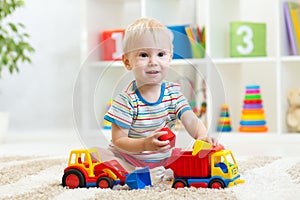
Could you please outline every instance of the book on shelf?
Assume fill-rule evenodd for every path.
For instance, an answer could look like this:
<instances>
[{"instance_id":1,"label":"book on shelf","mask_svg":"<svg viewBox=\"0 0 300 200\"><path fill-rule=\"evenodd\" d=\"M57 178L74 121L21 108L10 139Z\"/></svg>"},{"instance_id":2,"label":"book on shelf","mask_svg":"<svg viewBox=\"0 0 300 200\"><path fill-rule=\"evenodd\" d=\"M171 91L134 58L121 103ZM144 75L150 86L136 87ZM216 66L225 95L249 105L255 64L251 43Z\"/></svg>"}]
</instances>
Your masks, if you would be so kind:
<instances>
[{"instance_id":1,"label":"book on shelf","mask_svg":"<svg viewBox=\"0 0 300 200\"><path fill-rule=\"evenodd\" d=\"M300 4L299 4L295 2L291 2L287 1L288 2L283 2L284 15L287 32L289 42L289 46L291 50L291 54L294 55L300 55L300 21L299 14L296 12L299 12L300 6Z\"/></svg>"},{"instance_id":2,"label":"book on shelf","mask_svg":"<svg viewBox=\"0 0 300 200\"><path fill-rule=\"evenodd\" d=\"M298 55L300 55L300 19L300 15L297 14L297 11L299 11L300 6L296 9L291 9L292 22L293 22L295 36L296 46L298 51Z\"/></svg>"}]
</instances>

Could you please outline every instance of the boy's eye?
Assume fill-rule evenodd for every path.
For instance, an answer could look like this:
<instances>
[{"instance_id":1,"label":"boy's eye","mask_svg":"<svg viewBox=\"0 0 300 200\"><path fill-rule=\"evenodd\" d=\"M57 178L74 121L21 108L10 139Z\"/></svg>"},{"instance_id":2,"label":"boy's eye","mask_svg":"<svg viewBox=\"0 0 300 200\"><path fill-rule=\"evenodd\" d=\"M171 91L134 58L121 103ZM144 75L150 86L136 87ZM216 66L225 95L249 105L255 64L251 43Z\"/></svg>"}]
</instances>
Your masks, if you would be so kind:
<instances>
[{"instance_id":1,"label":"boy's eye","mask_svg":"<svg viewBox=\"0 0 300 200\"><path fill-rule=\"evenodd\" d=\"M142 57L148 57L148 54L146 53L140 53L139 56Z\"/></svg>"},{"instance_id":2,"label":"boy's eye","mask_svg":"<svg viewBox=\"0 0 300 200\"><path fill-rule=\"evenodd\" d=\"M163 52L159 52L158 55L160 57L162 57L166 54Z\"/></svg>"}]
</instances>

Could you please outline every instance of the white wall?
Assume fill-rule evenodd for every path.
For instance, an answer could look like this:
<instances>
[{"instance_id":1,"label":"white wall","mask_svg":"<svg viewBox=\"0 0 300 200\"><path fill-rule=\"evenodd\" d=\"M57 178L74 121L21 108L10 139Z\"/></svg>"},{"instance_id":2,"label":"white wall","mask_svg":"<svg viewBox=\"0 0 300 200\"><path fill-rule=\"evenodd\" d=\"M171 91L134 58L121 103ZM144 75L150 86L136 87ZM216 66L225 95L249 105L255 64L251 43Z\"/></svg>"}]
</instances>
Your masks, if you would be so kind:
<instances>
[{"instance_id":1,"label":"white wall","mask_svg":"<svg viewBox=\"0 0 300 200\"><path fill-rule=\"evenodd\" d=\"M20 66L20 73L12 75L5 73L1 74L4 76L0 79L0 111L6 111L10 113L10 117L9 130L16 130L68 129L74 128L73 120L72 101L73 86L80 66L80 1L76 0L25 0L25 7L18 10L13 17L13 21L19 21L25 24L27 32L31 35L31 43L36 50L32 58L33 63Z\"/></svg>"}]
</instances>

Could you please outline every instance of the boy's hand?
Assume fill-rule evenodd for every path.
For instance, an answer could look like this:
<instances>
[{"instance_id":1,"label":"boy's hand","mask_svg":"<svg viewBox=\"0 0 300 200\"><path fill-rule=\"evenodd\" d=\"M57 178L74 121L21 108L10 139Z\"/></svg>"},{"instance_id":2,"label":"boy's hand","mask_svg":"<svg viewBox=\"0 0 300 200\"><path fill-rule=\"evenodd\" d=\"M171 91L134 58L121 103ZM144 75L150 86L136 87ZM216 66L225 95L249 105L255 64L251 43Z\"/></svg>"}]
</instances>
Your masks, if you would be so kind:
<instances>
[{"instance_id":1,"label":"boy's hand","mask_svg":"<svg viewBox=\"0 0 300 200\"><path fill-rule=\"evenodd\" d=\"M216 138L210 137L203 137L205 138L201 137L197 139L207 142L208 142L214 146L215 146L219 145L218 140Z\"/></svg>"},{"instance_id":2,"label":"boy's hand","mask_svg":"<svg viewBox=\"0 0 300 200\"><path fill-rule=\"evenodd\" d=\"M219 144L218 140L216 138L210 137L209 139L208 137L208 142L215 146L218 146Z\"/></svg>"},{"instance_id":3,"label":"boy's hand","mask_svg":"<svg viewBox=\"0 0 300 200\"><path fill-rule=\"evenodd\" d=\"M152 134L144 139L144 151L152 151L163 152L171 148L169 140L164 141L160 141L158 138L163 135L169 133L166 131L157 131Z\"/></svg>"}]
</instances>

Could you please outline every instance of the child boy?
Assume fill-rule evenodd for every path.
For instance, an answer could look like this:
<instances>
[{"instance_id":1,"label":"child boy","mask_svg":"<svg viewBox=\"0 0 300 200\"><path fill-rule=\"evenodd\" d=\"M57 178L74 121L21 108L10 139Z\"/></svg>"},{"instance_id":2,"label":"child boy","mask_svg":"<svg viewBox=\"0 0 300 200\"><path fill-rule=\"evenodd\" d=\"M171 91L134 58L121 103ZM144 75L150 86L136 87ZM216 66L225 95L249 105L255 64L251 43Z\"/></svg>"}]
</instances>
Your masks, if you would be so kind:
<instances>
[{"instance_id":1,"label":"child boy","mask_svg":"<svg viewBox=\"0 0 300 200\"><path fill-rule=\"evenodd\" d=\"M180 119L186 130L193 138L208 141L207 129L192 111L187 100L181 92L178 84L170 82L164 80L168 72L172 58L173 50L172 39L173 41L172 33L163 25L159 21L149 18L139 18L126 28L124 37L122 60L127 70L132 71L135 78L122 93L115 98L110 109L105 116L105 120L112 122L112 146L113 152L121 157L128 163L133 166L149 166L152 168L165 165L173 150L170 146L169 141L160 141L158 138L167 132L159 130L165 126L170 128L174 125L177 118Z\"/></svg>"}]
</instances>

